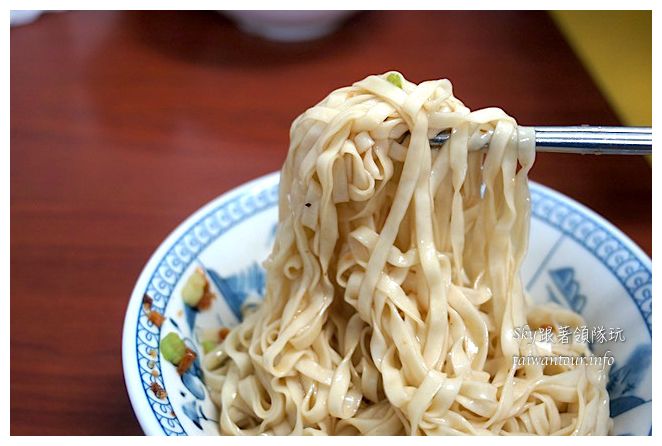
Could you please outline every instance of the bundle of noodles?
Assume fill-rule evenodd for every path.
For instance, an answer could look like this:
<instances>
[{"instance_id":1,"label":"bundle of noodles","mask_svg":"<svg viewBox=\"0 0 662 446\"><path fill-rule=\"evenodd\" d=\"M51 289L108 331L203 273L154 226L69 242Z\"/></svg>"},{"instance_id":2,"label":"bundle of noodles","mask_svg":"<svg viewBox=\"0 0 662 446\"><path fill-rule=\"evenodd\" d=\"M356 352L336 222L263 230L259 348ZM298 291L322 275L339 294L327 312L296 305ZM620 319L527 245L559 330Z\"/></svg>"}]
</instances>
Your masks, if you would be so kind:
<instances>
[{"instance_id":1,"label":"bundle of noodles","mask_svg":"<svg viewBox=\"0 0 662 446\"><path fill-rule=\"evenodd\" d=\"M530 211L527 175L535 157L533 136L497 107L471 112L454 96L449 80L427 81L416 86L394 73L369 77L349 87L338 89L293 121L289 151L281 174L278 230L273 250L267 262L266 300L231 331L224 342L202 359L206 383L220 411L220 429L223 434L607 434L610 427L606 372L599 366L517 364L513 357L532 355L591 355L586 343L557 343L560 326L581 326L582 318L566 309L528 305L518 271L527 246ZM515 329L528 323L531 328L552 327L554 339L535 342L515 336ZM449 129L452 136L440 149L430 149L428 138Z\"/></svg>"}]
</instances>

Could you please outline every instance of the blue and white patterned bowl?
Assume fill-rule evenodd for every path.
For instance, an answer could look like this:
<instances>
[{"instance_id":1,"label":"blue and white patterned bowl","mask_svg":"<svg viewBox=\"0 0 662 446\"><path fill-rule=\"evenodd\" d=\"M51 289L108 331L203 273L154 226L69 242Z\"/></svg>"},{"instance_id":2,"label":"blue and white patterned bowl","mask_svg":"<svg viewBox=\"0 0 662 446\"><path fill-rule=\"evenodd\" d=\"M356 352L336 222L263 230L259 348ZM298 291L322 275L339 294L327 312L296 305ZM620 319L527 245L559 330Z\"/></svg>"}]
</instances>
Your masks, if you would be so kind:
<instances>
[{"instance_id":1,"label":"blue and white patterned bowl","mask_svg":"<svg viewBox=\"0 0 662 446\"><path fill-rule=\"evenodd\" d=\"M237 324L241 305L250 300L258 301L264 290L264 273L260 265L270 251L277 220L278 174L274 173L252 181L217 198L196 212L167 237L145 266L133 291L126 313L123 334L123 365L126 384L135 413L145 433L151 435L218 435L217 421L218 413L204 387L198 362L181 377L174 366L162 360L158 351L159 339L174 330L196 351L202 351L195 337L200 329ZM646 435L651 433L651 353L652 287L651 260L626 236L598 215L567 197L538 184L532 184L532 218L530 248L522 270L524 284L536 302L555 301L582 314L589 328L621 329L625 342L593 342L592 349L599 356L610 350L615 360L610 373L610 411L615 420L613 434L628 435ZM198 265L203 268L211 279L213 291L220 296L209 311L193 311L184 305L180 293L184 282ZM153 308L168 317L160 329L149 322L142 308L142 300L145 293L153 299ZM153 382L165 389L167 396L160 398L153 392Z\"/></svg>"}]
</instances>

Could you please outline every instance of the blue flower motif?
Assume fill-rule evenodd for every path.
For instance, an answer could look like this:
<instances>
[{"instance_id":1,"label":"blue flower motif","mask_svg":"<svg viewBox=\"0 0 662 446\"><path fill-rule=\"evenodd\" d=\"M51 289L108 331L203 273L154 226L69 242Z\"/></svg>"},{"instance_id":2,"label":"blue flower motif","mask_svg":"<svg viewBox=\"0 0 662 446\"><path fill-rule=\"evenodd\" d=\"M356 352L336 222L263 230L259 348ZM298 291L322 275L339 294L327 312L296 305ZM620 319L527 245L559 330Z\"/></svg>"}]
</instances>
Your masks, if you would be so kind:
<instances>
[{"instance_id":1,"label":"blue flower motif","mask_svg":"<svg viewBox=\"0 0 662 446\"><path fill-rule=\"evenodd\" d=\"M549 271L549 274L554 284L569 307L578 313L581 313L586 304L586 296L580 294L579 284L575 279L575 269L571 267L565 267ZM547 287L550 299L558 303L561 303L554 292L551 287Z\"/></svg>"},{"instance_id":2,"label":"blue flower motif","mask_svg":"<svg viewBox=\"0 0 662 446\"><path fill-rule=\"evenodd\" d=\"M224 299L237 319L241 321L241 308L247 297L252 295L257 296L263 296L265 291L265 270L257 263L250 264L250 266L234 275L223 277L215 271L211 269L207 269L207 273L222 295Z\"/></svg>"},{"instance_id":3,"label":"blue flower motif","mask_svg":"<svg viewBox=\"0 0 662 446\"><path fill-rule=\"evenodd\" d=\"M647 344L643 345L639 345L625 362L625 364L617 369L615 364L609 374L609 382L607 387L610 397L610 416L615 417L648 401L634 394L645 373L648 371L651 365L651 346Z\"/></svg>"}]
</instances>

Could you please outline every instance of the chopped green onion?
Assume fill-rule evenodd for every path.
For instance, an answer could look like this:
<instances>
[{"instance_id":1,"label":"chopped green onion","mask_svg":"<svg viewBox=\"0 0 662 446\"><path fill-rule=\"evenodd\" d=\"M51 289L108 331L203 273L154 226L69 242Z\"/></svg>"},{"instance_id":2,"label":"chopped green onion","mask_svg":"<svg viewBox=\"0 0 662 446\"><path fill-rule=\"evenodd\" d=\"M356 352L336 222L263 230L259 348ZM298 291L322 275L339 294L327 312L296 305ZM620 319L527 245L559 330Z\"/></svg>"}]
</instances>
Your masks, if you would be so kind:
<instances>
[{"instance_id":1,"label":"chopped green onion","mask_svg":"<svg viewBox=\"0 0 662 446\"><path fill-rule=\"evenodd\" d=\"M401 89L402 89L402 80L400 75L396 73L389 73L387 77L387 81L391 83L395 86Z\"/></svg>"},{"instance_id":2,"label":"chopped green onion","mask_svg":"<svg viewBox=\"0 0 662 446\"><path fill-rule=\"evenodd\" d=\"M175 333L171 332L162 339L160 343L160 350L164 358L169 362L176 365L181 361L185 354L187 349L185 344L179 336Z\"/></svg>"},{"instance_id":3,"label":"chopped green onion","mask_svg":"<svg viewBox=\"0 0 662 446\"><path fill-rule=\"evenodd\" d=\"M199 288L189 282L187 282L184 286L182 290L182 296L185 303L190 306L193 307L197 306L204 294L204 288Z\"/></svg>"},{"instance_id":4,"label":"chopped green onion","mask_svg":"<svg viewBox=\"0 0 662 446\"><path fill-rule=\"evenodd\" d=\"M215 342L211 340L206 340L201 343L204 353L207 353L213 350L218 344Z\"/></svg>"},{"instance_id":5,"label":"chopped green onion","mask_svg":"<svg viewBox=\"0 0 662 446\"><path fill-rule=\"evenodd\" d=\"M194 272L189 278L188 281L197 287L202 288L206 285L207 281L203 271L201 269L197 268Z\"/></svg>"},{"instance_id":6,"label":"chopped green onion","mask_svg":"<svg viewBox=\"0 0 662 446\"><path fill-rule=\"evenodd\" d=\"M205 288L207 285L207 280L202 271L197 268L194 273L188 278L182 290L182 296L185 303L192 307L196 307L204 296Z\"/></svg>"}]
</instances>

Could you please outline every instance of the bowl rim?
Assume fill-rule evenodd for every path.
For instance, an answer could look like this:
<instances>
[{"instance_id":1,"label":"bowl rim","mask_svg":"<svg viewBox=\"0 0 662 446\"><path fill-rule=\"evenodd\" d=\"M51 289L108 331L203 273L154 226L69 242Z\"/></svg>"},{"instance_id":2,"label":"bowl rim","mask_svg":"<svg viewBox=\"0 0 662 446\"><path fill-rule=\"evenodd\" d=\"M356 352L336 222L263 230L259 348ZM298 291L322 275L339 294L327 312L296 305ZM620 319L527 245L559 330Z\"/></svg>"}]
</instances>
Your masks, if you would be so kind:
<instances>
[{"instance_id":1,"label":"bowl rim","mask_svg":"<svg viewBox=\"0 0 662 446\"><path fill-rule=\"evenodd\" d=\"M122 332L122 367L126 389L135 415L145 435L165 435L164 430L154 415L148 400L144 397L143 384L138 371L135 367L137 359L135 341L137 334L137 327L135 323L136 314L140 311L142 304L142 298L150 280L152 271L156 268L164 256L176 241L204 216L224 203L242 195L250 190L272 182L279 177L281 172L277 171L259 177L235 187L211 200L195 211L179 224L162 240L141 271L131 293L125 314Z\"/></svg>"},{"instance_id":2,"label":"bowl rim","mask_svg":"<svg viewBox=\"0 0 662 446\"><path fill-rule=\"evenodd\" d=\"M122 332L122 367L126 389L135 415L145 435L166 435L164 429L157 419L145 393L137 364L136 341L137 332L136 317L142 306L142 298L155 269L175 242L203 217L222 205L253 190L262 188L266 185L277 184L280 176L280 171L276 171L261 176L239 185L217 196L196 210L174 228L159 244L141 271L131 293L125 314ZM595 223L625 247L648 271L652 273L652 259L623 232L599 214L570 197L537 182L530 181L531 194L538 191L555 202L565 205L571 210L576 211L583 217ZM650 334L651 328L638 303L638 309ZM532 211L531 218L536 217Z\"/></svg>"}]
</instances>

